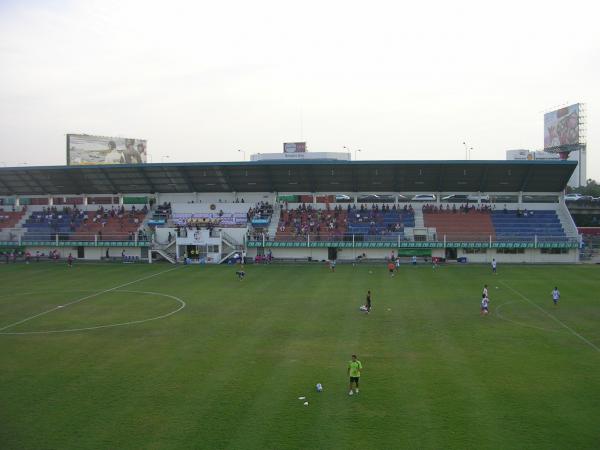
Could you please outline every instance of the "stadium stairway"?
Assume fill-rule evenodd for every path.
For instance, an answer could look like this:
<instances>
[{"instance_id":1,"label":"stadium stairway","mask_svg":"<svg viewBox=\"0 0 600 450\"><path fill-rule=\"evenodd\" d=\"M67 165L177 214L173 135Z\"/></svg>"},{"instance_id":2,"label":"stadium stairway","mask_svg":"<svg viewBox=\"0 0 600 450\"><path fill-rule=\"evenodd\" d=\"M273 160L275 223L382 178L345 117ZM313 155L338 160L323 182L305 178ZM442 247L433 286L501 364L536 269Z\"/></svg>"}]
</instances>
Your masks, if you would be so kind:
<instances>
[{"instance_id":1,"label":"stadium stairway","mask_svg":"<svg viewBox=\"0 0 600 450\"><path fill-rule=\"evenodd\" d=\"M425 227L423 214L422 209L418 207L418 204L417 207L413 209L414 219L414 227L417 228L421 228Z\"/></svg>"},{"instance_id":2,"label":"stadium stairway","mask_svg":"<svg viewBox=\"0 0 600 450\"><path fill-rule=\"evenodd\" d=\"M271 237L275 237L278 230L279 222L278 218L280 217L281 206L279 202L275 202L273 206L273 212L271 221L268 228L268 236Z\"/></svg>"},{"instance_id":3,"label":"stadium stairway","mask_svg":"<svg viewBox=\"0 0 600 450\"><path fill-rule=\"evenodd\" d=\"M577 238L579 233L576 225L568 209L564 203L561 203L557 208L556 212L565 233L569 238Z\"/></svg>"},{"instance_id":4,"label":"stadium stairway","mask_svg":"<svg viewBox=\"0 0 600 450\"><path fill-rule=\"evenodd\" d=\"M172 264L176 264L177 262L176 248L175 244L177 243L175 239L170 242L171 243L163 244L154 243L151 251L153 251Z\"/></svg>"}]
</instances>

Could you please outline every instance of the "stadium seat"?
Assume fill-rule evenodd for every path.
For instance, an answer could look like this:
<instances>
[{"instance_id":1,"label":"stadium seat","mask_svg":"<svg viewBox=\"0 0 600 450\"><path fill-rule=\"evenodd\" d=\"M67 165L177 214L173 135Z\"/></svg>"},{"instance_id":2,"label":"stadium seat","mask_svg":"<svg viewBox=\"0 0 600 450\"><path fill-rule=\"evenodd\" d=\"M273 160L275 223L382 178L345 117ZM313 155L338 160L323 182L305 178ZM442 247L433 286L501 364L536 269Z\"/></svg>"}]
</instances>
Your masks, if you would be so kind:
<instances>
[{"instance_id":1,"label":"stadium seat","mask_svg":"<svg viewBox=\"0 0 600 450\"><path fill-rule=\"evenodd\" d=\"M436 228L437 240L443 241L445 236L446 241L489 241L490 235L493 241L495 238L495 232L489 211L483 211L471 210L466 213L458 211L445 210L443 211L427 211L423 213L424 223L426 227Z\"/></svg>"},{"instance_id":2,"label":"stadium seat","mask_svg":"<svg viewBox=\"0 0 600 450\"><path fill-rule=\"evenodd\" d=\"M491 216L496 233L497 241L532 241L537 238L538 242L551 241L562 241L567 239L566 234L557 215L556 211L552 210L542 210L528 211L526 216L523 212L513 210L501 211L495 210Z\"/></svg>"}]
</instances>

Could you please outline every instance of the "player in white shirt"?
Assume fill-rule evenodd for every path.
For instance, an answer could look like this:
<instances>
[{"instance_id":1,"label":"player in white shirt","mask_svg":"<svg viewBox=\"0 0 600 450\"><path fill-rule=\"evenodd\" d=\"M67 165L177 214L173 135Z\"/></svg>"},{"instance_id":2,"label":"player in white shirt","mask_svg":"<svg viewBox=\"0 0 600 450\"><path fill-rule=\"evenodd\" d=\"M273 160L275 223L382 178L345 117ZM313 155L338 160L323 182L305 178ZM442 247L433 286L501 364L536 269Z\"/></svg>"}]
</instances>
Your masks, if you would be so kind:
<instances>
[{"instance_id":1,"label":"player in white shirt","mask_svg":"<svg viewBox=\"0 0 600 450\"><path fill-rule=\"evenodd\" d=\"M497 274L497 263L494 257L492 260L491 267L492 265L492 270L494 274Z\"/></svg>"},{"instance_id":2,"label":"player in white shirt","mask_svg":"<svg viewBox=\"0 0 600 450\"><path fill-rule=\"evenodd\" d=\"M482 293L481 307L480 311L480 315L487 315L489 312L489 308L488 310L489 304L489 299L483 294Z\"/></svg>"},{"instance_id":3,"label":"player in white shirt","mask_svg":"<svg viewBox=\"0 0 600 450\"><path fill-rule=\"evenodd\" d=\"M560 298L560 293L557 287L555 287L551 294L552 294L553 301L555 306L557 306Z\"/></svg>"},{"instance_id":4,"label":"player in white shirt","mask_svg":"<svg viewBox=\"0 0 600 450\"><path fill-rule=\"evenodd\" d=\"M485 284L483 290L483 296L487 298L488 296L488 291L487 284Z\"/></svg>"}]
</instances>

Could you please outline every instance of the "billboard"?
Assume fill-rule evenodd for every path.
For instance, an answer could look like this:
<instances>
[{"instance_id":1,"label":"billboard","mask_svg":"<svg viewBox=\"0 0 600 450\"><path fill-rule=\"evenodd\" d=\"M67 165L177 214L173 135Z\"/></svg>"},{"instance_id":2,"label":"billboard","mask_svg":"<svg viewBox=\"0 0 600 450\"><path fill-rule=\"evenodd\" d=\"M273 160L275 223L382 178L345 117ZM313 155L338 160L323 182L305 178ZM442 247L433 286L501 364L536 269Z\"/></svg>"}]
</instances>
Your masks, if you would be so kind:
<instances>
[{"instance_id":1,"label":"billboard","mask_svg":"<svg viewBox=\"0 0 600 450\"><path fill-rule=\"evenodd\" d=\"M138 139L74 134L67 134L67 165L122 164L137 164L146 163L147 157L147 141Z\"/></svg>"},{"instance_id":2,"label":"billboard","mask_svg":"<svg viewBox=\"0 0 600 450\"><path fill-rule=\"evenodd\" d=\"M509 160L533 160L534 158L533 153L528 150L523 149L520 149L516 150L507 150L506 153L506 159Z\"/></svg>"},{"instance_id":3,"label":"billboard","mask_svg":"<svg viewBox=\"0 0 600 450\"><path fill-rule=\"evenodd\" d=\"M544 149L580 144L580 104L575 104L544 114Z\"/></svg>"},{"instance_id":4,"label":"billboard","mask_svg":"<svg viewBox=\"0 0 600 450\"><path fill-rule=\"evenodd\" d=\"M298 142L294 143L284 143L283 145L283 149L284 153L305 153L306 151L306 142Z\"/></svg>"},{"instance_id":5,"label":"billboard","mask_svg":"<svg viewBox=\"0 0 600 450\"><path fill-rule=\"evenodd\" d=\"M518 150L506 150L506 159L509 160L555 160L559 159L559 155L557 153L553 153L542 151L532 151L524 149Z\"/></svg>"}]
</instances>

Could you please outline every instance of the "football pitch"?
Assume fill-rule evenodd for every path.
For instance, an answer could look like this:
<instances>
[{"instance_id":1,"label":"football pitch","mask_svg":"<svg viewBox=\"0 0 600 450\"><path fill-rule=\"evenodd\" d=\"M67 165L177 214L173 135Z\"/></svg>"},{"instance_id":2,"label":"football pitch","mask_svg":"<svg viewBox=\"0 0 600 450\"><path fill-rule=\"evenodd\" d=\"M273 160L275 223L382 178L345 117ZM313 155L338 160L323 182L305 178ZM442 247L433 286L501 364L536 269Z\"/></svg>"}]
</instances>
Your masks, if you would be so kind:
<instances>
[{"instance_id":1,"label":"football pitch","mask_svg":"<svg viewBox=\"0 0 600 450\"><path fill-rule=\"evenodd\" d=\"M600 445L600 266L501 266L495 276L488 266L402 266L395 277L390 278L384 265L338 265L334 274L322 264L247 266L247 279L238 282L234 267L104 264L33 264L0 265L0 448L5 449L429 449L598 449ZM363 364L359 395L348 396L347 365L353 352ZM487 282L490 292L490 315L481 318L479 309L482 289ZM370 288L373 298L373 311L368 315L358 310ZM551 291L557 285L562 295L558 307L552 304ZM315 384L322 383L325 391L316 393Z\"/></svg>"}]
</instances>

